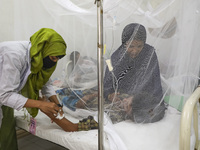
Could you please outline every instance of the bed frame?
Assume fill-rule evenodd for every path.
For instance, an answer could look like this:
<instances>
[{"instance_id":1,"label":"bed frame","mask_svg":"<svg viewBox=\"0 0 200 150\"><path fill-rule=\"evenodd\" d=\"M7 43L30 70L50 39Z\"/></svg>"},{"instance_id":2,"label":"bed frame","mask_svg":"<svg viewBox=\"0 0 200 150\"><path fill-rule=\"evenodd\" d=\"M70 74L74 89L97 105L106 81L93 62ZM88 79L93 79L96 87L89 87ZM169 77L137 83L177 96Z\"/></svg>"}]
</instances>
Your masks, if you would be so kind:
<instances>
[{"instance_id":1,"label":"bed frame","mask_svg":"<svg viewBox=\"0 0 200 150\"><path fill-rule=\"evenodd\" d=\"M191 133L192 119L193 117L193 123L195 134L196 139L195 144L195 150L200 150L200 141L198 135L198 105L200 98L200 87L197 87L196 89L186 102L183 109L181 117L180 134L179 146L179 150L190 150L190 139Z\"/></svg>"},{"instance_id":2,"label":"bed frame","mask_svg":"<svg viewBox=\"0 0 200 150\"><path fill-rule=\"evenodd\" d=\"M200 133L198 130L198 120L199 116L198 111L198 104L200 96L200 87L198 87L189 98L186 102L182 111L182 114L178 114L181 115L181 120L176 120L179 122L178 127L180 123L180 132L176 134L179 135L179 146L178 144L178 139L174 138L175 141L177 139L177 148L179 147L179 150L190 150L192 144L192 148L195 148L195 150L200 150L200 141L198 135ZM44 121L43 126L39 126L37 129L38 133L36 136L40 137L66 147L66 142L65 145L60 141L56 141L54 137L48 136L52 132L57 135L54 136L60 136L63 131L56 125L52 123L49 129L46 128L49 127L49 118L47 117L42 113L38 116L38 126L42 121L43 123ZM81 133L77 132L71 133L66 132L64 136L61 138L66 138L69 142L70 143L83 141L79 144L85 145L84 144L88 143L88 140L85 140L85 134L88 134L88 136L91 136L90 141L92 138L93 145L89 145L92 146L96 147L97 141L97 131L95 130L93 131ZM18 127L27 130L25 131L29 131L29 126L27 120L24 120L24 112L20 112L16 111L18 112L18 116L16 116L16 122ZM77 120L68 114L67 118L72 120L72 122L76 122ZM75 138L79 141L70 141L72 136L74 137L78 137L79 138ZM109 144L105 141L105 145L109 150ZM124 126L123 121L122 124L118 124L118 127ZM123 132L119 131L120 135L124 136ZM191 133L192 124L194 127L194 131L193 133L193 129ZM191 139L191 135L196 138L195 140ZM163 122L160 122L160 125L164 126ZM134 131L130 132L130 134L135 133L135 129ZM130 126L130 124L126 122L127 123L125 124ZM152 127L150 126L146 126L146 128ZM174 115L173 117L171 116L170 118L174 118ZM138 127L137 125L134 126ZM43 120L46 119L46 121ZM149 134L151 133L150 131ZM95 143L94 141L95 138Z\"/></svg>"}]
</instances>

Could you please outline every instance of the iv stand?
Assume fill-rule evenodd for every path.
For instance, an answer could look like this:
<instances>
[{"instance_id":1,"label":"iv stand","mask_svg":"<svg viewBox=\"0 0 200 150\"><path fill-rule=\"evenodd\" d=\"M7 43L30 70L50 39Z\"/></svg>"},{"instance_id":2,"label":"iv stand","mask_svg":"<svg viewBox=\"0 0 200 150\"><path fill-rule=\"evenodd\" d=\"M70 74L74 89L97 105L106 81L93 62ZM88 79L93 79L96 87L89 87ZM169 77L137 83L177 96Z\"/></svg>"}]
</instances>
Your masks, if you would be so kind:
<instances>
[{"instance_id":1,"label":"iv stand","mask_svg":"<svg viewBox=\"0 0 200 150\"><path fill-rule=\"evenodd\" d=\"M104 105L103 92L103 13L102 0L96 0L95 3L96 4L97 2L97 45L98 53L97 51L98 67L97 65L98 71L97 69L98 73L98 121L99 125L98 130L98 150L104 150L103 133L104 133L103 126L104 120L103 122L104 114L104 110L103 103Z\"/></svg>"}]
</instances>

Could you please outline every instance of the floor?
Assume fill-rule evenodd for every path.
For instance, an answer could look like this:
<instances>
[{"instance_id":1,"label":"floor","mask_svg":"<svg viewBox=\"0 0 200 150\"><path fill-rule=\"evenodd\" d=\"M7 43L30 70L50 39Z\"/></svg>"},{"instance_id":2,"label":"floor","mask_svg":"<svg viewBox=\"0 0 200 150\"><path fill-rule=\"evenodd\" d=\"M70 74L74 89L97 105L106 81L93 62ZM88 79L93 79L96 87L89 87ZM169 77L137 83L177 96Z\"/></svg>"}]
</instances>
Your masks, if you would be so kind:
<instances>
[{"instance_id":1,"label":"floor","mask_svg":"<svg viewBox=\"0 0 200 150\"><path fill-rule=\"evenodd\" d=\"M17 131L18 146L18 150L67 150L67 149L61 146L46 140L40 138L29 133L24 130L20 129L15 130Z\"/></svg>"}]
</instances>

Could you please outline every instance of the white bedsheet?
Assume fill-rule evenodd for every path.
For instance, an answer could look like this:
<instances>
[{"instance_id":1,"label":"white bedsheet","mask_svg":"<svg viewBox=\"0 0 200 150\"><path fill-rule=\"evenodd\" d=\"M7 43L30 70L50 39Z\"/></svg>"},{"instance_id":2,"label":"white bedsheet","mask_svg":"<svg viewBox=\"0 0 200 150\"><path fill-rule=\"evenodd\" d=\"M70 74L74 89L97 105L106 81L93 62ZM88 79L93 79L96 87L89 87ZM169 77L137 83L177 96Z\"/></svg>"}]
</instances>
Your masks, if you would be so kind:
<instances>
[{"instance_id":1,"label":"white bedsheet","mask_svg":"<svg viewBox=\"0 0 200 150\"><path fill-rule=\"evenodd\" d=\"M177 150L179 149L179 141L180 117L181 113L177 111L173 108L169 107L164 118L160 121L156 123L146 124L136 124L130 121L126 121L114 124L115 131L121 138L126 146L128 150ZM98 150L98 130L85 131L77 132L65 132L58 126L54 123L51 123L50 119L45 115L40 112L36 118L37 122L36 135L37 136L42 138L53 142L63 146L71 150ZM29 131L28 121L24 120L24 115L23 111L15 111L16 121L16 125L21 128ZM109 145L108 139L106 134L104 134L105 141L104 142L105 150L110 150ZM78 118L76 118L66 113L65 116L74 123L78 122ZM194 145L195 137L192 131L191 140L191 149L194 149ZM81 113L82 110L77 110L76 113Z\"/></svg>"}]
</instances>

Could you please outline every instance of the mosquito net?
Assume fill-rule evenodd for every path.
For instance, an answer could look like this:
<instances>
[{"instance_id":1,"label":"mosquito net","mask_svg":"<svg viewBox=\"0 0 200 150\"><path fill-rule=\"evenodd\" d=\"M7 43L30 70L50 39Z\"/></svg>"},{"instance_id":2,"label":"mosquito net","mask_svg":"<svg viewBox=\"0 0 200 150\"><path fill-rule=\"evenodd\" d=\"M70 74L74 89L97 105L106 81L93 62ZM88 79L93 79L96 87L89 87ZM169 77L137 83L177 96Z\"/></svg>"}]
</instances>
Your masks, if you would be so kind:
<instances>
[{"instance_id":1,"label":"mosquito net","mask_svg":"<svg viewBox=\"0 0 200 150\"><path fill-rule=\"evenodd\" d=\"M199 78L200 54L199 46L200 34L200 2L197 0L190 1L184 0L103 0L103 42L104 76L103 83L104 111L114 125L124 121L129 121L135 124L143 124L156 123L165 119L169 106L181 112L186 101L198 85ZM5 1L1 0L0 10L1 20L0 41L15 40L28 40L33 33L42 27L52 28L58 32L65 40L67 44L67 55L59 61L56 70L51 78L61 103L68 109L72 115L79 116L84 115L76 111L84 109L92 114L98 112L98 73L97 68L98 64L97 55L97 7L94 0L39 0L35 1L19 0L9 0ZM169 137L173 136L174 132L172 128ZM122 139L127 141L128 137Z\"/></svg>"}]
</instances>

